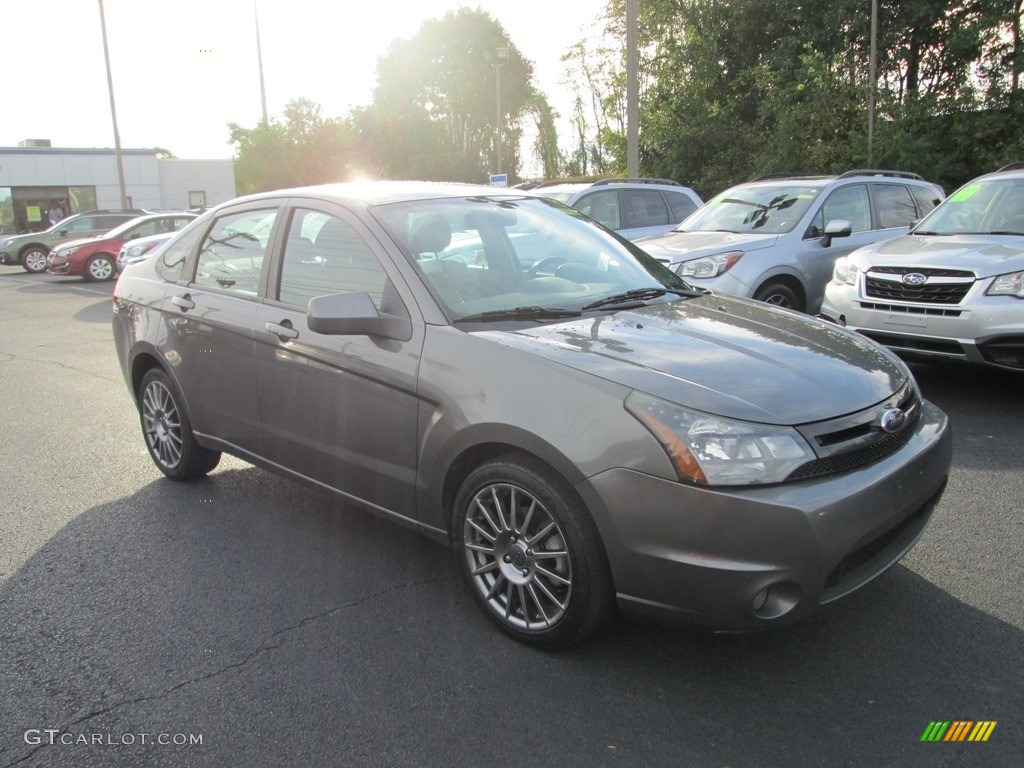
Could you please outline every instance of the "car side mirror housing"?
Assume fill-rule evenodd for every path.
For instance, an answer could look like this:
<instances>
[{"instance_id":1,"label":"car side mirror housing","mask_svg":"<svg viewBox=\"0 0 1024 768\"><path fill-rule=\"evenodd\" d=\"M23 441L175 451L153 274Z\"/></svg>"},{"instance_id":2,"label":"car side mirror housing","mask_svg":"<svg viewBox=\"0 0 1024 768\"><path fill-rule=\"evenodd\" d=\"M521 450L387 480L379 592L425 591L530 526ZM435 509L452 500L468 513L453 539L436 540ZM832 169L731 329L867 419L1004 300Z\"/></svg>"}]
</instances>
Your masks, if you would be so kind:
<instances>
[{"instance_id":1,"label":"car side mirror housing","mask_svg":"<svg viewBox=\"0 0 1024 768\"><path fill-rule=\"evenodd\" d=\"M310 299L307 308L307 324L311 331L326 335L362 335L383 337L407 342L412 336L412 324L410 318L380 313L370 296L367 292L348 292L320 296Z\"/></svg>"},{"instance_id":2,"label":"car side mirror housing","mask_svg":"<svg viewBox=\"0 0 1024 768\"><path fill-rule=\"evenodd\" d=\"M828 222L825 228L825 232L821 240L822 247L830 247L833 238L849 237L853 231L853 225L851 221L836 219Z\"/></svg>"}]
</instances>

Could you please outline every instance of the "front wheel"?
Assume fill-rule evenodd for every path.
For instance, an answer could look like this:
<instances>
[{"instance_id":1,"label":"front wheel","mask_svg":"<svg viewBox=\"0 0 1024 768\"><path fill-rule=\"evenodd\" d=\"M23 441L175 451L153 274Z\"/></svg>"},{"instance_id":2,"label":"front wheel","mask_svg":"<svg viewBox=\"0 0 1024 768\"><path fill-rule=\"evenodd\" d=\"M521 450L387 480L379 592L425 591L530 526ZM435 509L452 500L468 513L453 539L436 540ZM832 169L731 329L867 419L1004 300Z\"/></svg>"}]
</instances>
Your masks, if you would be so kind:
<instances>
[{"instance_id":1,"label":"front wheel","mask_svg":"<svg viewBox=\"0 0 1024 768\"><path fill-rule=\"evenodd\" d=\"M164 371L154 368L146 373L140 385L138 400L141 424L148 451L155 464L169 478L175 480L189 480L204 476L218 465L222 453L201 447L195 439L176 387Z\"/></svg>"},{"instance_id":2,"label":"front wheel","mask_svg":"<svg viewBox=\"0 0 1024 768\"><path fill-rule=\"evenodd\" d=\"M780 282L770 282L760 287L753 298L771 305L803 312L805 307L794 290L784 283Z\"/></svg>"},{"instance_id":3,"label":"front wheel","mask_svg":"<svg viewBox=\"0 0 1024 768\"><path fill-rule=\"evenodd\" d=\"M37 246L32 246L22 253L21 258L23 267L28 273L36 274L44 272L47 265L47 250Z\"/></svg>"},{"instance_id":4,"label":"front wheel","mask_svg":"<svg viewBox=\"0 0 1024 768\"><path fill-rule=\"evenodd\" d=\"M90 281L104 281L112 279L116 274L116 267L112 258L104 254L99 254L89 259L85 266L84 277Z\"/></svg>"},{"instance_id":5,"label":"front wheel","mask_svg":"<svg viewBox=\"0 0 1024 768\"><path fill-rule=\"evenodd\" d=\"M525 643L546 648L562 647L580 641L597 630L611 617L613 608L612 580L601 541L593 521L567 483L548 467L530 457L506 456L485 463L472 472L462 485L455 502L455 530L463 577L487 615L508 634Z\"/></svg>"}]
</instances>

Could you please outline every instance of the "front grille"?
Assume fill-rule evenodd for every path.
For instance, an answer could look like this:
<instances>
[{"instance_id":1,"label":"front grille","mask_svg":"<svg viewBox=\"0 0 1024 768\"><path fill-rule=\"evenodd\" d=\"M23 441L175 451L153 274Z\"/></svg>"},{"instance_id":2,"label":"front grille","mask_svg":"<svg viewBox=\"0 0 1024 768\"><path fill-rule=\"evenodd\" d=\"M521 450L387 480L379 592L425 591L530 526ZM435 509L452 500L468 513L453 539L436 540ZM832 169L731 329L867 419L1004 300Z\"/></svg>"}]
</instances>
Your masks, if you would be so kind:
<instances>
[{"instance_id":1,"label":"front grille","mask_svg":"<svg viewBox=\"0 0 1024 768\"><path fill-rule=\"evenodd\" d=\"M902 391L884 405L875 406L852 416L823 424L809 425L800 429L801 433L816 446L817 458L802 465L789 474L786 480L804 480L849 471L883 459L900 449L910 440L921 414L921 401L916 390L907 384ZM881 413L894 407L902 410L907 416L907 422L896 432L890 433L882 430L880 423Z\"/></svg>"},{"instance_id":2,"label":"front grille","mask_svg":"<svg viewBox=\"0 0 1024 768\"><path fill-rule=\"evenodd\" d=\"M844 556L826 578L823 593L820 601L824 603L838 598L856 589L884 571L901 557L918 537L925 526L944 489L944 485L921 506L895 525Z\"/></svg>"},{"instance_id":3,"label":"front grille","mask_svg":"<svg viewBox=\"0 0 1024 768\"><path fill-rule=\"evenodd\" d=\"M862 334L881 344L894 350L927 352L961 356L965 355L964 349L957 341L951 340L911 336L903 336L868 330L861 330Z\"/></svg>"},{"instance_id":4,"label":"front grille","mask_svg":"<svg viewBox=\"0 0 1024 768\"><path fill-rule=\"evenodd\" d=\"M927 307L903 305L899 305L861 301L859 304L861 308L871 310L907 314L930 316L958 317L962 315L962 310L931 307Z\"/></svg>"},{"instance_id":5,"label":"front grille","mask_svg":"<svg viewBox=\"0 0 1024 768\"><path fill-rule=\"evenodd\" d=\"M788 476L787 480L802 480L851 470L885 458L898 450L908 442L914 431L912 422L896 433L886 434L865 447L819 459L803 465L795 470Z\"/></svg>"},{"instance_id":6,"label":"front grille","mask_svg":"<svg viewBox=\"0 0 1024 768\"><path fill-rule=\"evenodd\" d=\"M949 305L960 303L969 291L976 278L972 272L960 270L904 267L887 267L870 267L865 277L865 293L869 298L887 300ZM923 275L926 279L925 284L914 286L903 283L903 277L909 274Z\"/></svg>"}]
</instances>

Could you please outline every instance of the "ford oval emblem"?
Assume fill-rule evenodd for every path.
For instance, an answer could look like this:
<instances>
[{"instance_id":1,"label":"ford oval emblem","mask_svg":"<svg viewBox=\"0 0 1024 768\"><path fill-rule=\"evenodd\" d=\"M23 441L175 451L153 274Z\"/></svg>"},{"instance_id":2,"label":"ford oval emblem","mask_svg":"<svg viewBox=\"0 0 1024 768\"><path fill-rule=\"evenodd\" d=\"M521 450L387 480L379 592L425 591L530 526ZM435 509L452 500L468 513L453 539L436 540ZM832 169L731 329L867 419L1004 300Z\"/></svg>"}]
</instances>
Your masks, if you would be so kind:
<instances>
[{"instance_id":1,"label":"ford oval emblem","mask_svg":"<svg viewBox=\"0 0 1024 768\"><path fill-rule=\"evenodd\" d=\"M908 286L914 287L923 285L927 281L927 277L923 274L919 273L907 273L902 278L903 283Z\"/></svg>"},{"instance_id":2,"label":"ford oval emblem","mask_svg":"<svg viewBox=\"0 0 1024 768\"><path fill-rule=\"evenodd\" d=\"M882 413L880 420L880 425L882 430L887 433L895 433L904 427L907 422L907 414L902 410L898 408L893 408Z\"/></svg>"}]
</instances>

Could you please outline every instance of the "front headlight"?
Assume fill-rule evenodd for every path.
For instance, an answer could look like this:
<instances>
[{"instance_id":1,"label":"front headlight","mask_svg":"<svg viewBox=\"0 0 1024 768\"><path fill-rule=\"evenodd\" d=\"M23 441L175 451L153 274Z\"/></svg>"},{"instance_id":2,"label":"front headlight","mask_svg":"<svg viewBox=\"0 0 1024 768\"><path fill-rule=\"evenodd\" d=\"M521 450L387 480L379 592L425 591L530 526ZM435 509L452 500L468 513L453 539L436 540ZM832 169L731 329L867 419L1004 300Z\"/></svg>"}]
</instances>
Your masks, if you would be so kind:
<instances>
[{"instance_id":1,"label":"front headlight","mask_svg":"<svg viewBox=\"0 0 1024 768\"><path fill-rule=\"evenodd\" d=\"M1 241L0 242L0 248L5 248L9 247L12 243L14 239L6 239Z\"/></svg>"},{"instance_id":2,"label":"front headlight","mask_svg":"<svg viewBox=\"0 0 1024 768\"><path fill-rule=\"evenodd\" d=\"M986 292L987 295L1007 295L1014 296L1018 298L1024 298L1024 272L1016 272L997 276L994 280L992 284Z\"/></svg>"},{"instance_id":3,"label":"front headlight","mask_svg":"<svg viewBox=\"0 0 1024 768\"><path fill-rule=\"evenodd\" d=\"M782 482L793 470L816 457L802 436L792 428L778 427L742 422L693 411L649 395L634 391L626 398L625 407L648 428L666 451L681 481L702 485L760 485Z\"/></svg>"},{"instance_id":4,"label":"front headlight","mask_svg":"<svg viewBox=\"0 0 1024 768\"><path fill-rule=\"evenodd\" d=\"M698 279L714 277L727 271L744 255L744 251L732 251L682 262L677 268L677 275Z\"/></svg>"},{"instance_id":5,"label":"front headlight","mask_svg":"<svg viewBox=\"0 0 1024 768\"><path fill-rule=\"evenodd\" d=\"M840 257L835 263L832 282L839 285L846 284L855 286L857 282L857 277L858 271L855 265L846 257Z\"/></svg>"}]
</instances>

